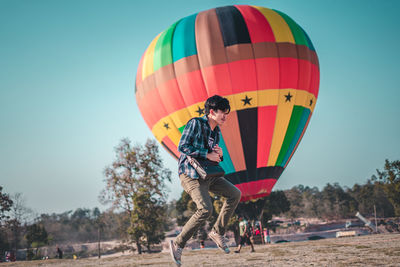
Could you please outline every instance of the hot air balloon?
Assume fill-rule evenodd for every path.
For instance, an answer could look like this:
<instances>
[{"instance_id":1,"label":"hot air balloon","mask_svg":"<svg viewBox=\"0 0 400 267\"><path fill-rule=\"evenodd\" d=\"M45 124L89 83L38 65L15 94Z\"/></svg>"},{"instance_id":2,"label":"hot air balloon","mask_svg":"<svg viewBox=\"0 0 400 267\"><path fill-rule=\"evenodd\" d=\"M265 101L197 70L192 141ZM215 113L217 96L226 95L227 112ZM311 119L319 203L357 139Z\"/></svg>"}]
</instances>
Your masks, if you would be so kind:
<instances>
[{"instance_id":1,"label":"hot air balloon","mask_svg":"<svg viewBox=\"0 0 400 267\"><path fill-rule=\"evenodd\" d=\"M143 55L139 64L136 79L136 100L142 115L155 137L170 154L179 157L177 148L183 129L190 118L204 115L204 104L207 98L217 94L229 99L231 106L231 112L224 126L221 127L222 137L220 142L224 155L224 161L220 163L226 173L225 177L241 190L242 194L241 202L269 195L274 185L286 167L298 146L306 129L315 106L318 95L319 81L319 64L317 55L310 39L304 30L287 15L279 11L257 6L236 5L216 8L205 11L183 18L155 37Z\"/></svg>"}]
</instances>

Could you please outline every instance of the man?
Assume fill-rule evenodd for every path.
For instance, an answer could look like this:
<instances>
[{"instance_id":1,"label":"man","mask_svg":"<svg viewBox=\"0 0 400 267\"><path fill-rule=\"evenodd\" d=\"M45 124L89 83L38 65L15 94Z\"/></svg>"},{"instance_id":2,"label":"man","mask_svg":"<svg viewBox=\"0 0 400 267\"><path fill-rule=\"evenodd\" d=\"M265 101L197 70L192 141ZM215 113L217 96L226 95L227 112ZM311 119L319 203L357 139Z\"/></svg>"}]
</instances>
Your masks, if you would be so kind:
<instances>
[{"instance_id":1,"label":"man","mask_svg":"<svg viewBox=\"0 0 400 267\"><path fill-rule=\"evenodd\" d=\"M56 247L56 254L58 259L62 259L63 257L63 253L61 249L57 246Z\"/></svg>"},{"instance_id":2,"label":"man","mask_svg":"<svg viewBox=\"0 0 400 267\"><path fill-rule=\"evenodd\" d=\"M215 95L207 99L205 106L205 116L193 119L188 122L182 134L179 144L178 149L181 153L179 161L179 175L183 189L190 195L193 201L197 205L197 210L187 222L184 226L181 232L174 241L170 240L170 249L172 258L179 267L181 264L181 257L182 251L186 243L203 223L212 215L213 209L209 191L226 198L220 213L209 235L209 236L225 254L230 252L228 247L225 242L224 237L225 232L228 222L240 200L241 192L232 184L223 177L217 177L206 179L202 179L191 165L188 160L187 156L200 159L207 159L211 161L218 162L223 161L223 151L218 145L220 138L220 128L225 122L230 110L229 100L220 96ZM204 138L206 138L208 145L204 142Z\"/></svg>"},{"instance_id":3,"label":"man","mask_svg":"<svg viewBox=\"0 0 400 267\"><path fill-rule=\"evenodd\" d=\"M270 232L269 228L266 228L265 233L265 242L266 244L270 244L271 242L270 236Z\"/></svg>"},{"instance_id":4,"label":"man","mask_svg":"<svg viewBox=\"0 0 400 267\"><path fill-rule=\"evenodd\" d=\"M242 217L244 216L239 216L239 225L240 239L238 249L234 252L239 254L242 247L245 243L251 246L251 252L255 252L254 247L251 241L251 230L249 224L247 220Z\"/></svg>"}]
</instances>

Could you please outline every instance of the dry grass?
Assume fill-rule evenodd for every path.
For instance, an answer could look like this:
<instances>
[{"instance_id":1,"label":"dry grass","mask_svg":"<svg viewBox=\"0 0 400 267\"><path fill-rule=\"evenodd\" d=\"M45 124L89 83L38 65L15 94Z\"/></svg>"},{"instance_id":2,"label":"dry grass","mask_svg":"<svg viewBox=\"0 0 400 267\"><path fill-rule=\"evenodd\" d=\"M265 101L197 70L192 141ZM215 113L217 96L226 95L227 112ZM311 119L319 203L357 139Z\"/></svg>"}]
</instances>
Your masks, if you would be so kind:
<instances>
[{"instance_id":1,"label":"dry grass","mask_svg":"<svg viewBox=\"0 0 400 267\"><path fill-rule=\"evenodd\" d=\"M244 247L239 255L234 253L227 255L216 249L208 249L193 251L185 250L182 258L183 262L183 266L298 266L400 266L400 234L383 234L379 235L374 235L336 239L328 239L312 241L297 242L255 246L256 252L250 253L250 247ZM132 255L115 256L99 259L54 260L8 263L1 263L0 267L7 266L14 267L47 266L51 267L74 266L145 266L175 266L171 261L169 253L164 252L156 254Z\"/></svg>"}]
</instances>

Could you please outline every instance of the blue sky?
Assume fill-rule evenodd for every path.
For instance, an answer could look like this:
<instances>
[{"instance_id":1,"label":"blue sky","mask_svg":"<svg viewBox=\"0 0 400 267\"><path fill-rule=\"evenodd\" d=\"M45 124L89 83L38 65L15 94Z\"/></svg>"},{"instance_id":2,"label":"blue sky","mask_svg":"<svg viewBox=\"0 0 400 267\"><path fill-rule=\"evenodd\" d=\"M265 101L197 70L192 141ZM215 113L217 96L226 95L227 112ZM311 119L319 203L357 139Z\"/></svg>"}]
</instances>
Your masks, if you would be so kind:
<instances>
[{"instance_id":1,"label":"blue sky","mask_svg":"<svg viewBox=\"0 0 400 267\"><path fill-rule=\"evenodd\" d=\"M400 160L400 119L399 30L398 12L400 8L400 1L392 0L379 1L367 0L248 1L173 1L71 0L43 1L0 0L0 183L8 193L21 192L27 201L27 205L39 213L61 212L81 207L92 208L96 206L103 208L98 201L98 195L105 186L103 170L114 159L114 148L124 136L135 142L143 143L152 136L137 107L134 94L134 80L140 58L152 39L180 18L206 9L233 4L246 4L263 6L279 10L287 14L305 29L313 42L319 57L321 74L320 92L315 111L303 140L284 173L276 184L275 189L286 189L298 184L322 187L327 183L337 182L343 186L351 186L357 183L364 183L378 168L382 168L385 159ZM176 161L164 151L161 151L165 165L173 171L173 182L170 186L170 199L178 199L182 190L178 182Z\"/></svg>"}]
</instances>

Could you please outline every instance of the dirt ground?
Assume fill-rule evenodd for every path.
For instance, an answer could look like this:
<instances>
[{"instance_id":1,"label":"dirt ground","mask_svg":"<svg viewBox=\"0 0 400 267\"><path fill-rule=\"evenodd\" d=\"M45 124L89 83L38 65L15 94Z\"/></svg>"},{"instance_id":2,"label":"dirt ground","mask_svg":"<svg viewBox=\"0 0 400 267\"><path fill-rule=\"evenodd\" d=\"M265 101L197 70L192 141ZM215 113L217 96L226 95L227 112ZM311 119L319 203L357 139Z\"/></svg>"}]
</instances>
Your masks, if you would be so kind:
<instances>
[{"instance_id":1,"label":"dirt ground","mask_svg":"<svg viewBox=\"0 0 400 267\"><path fill-rule=\"evenodd\" d=\"M216 249L188 250L184 250L182 258L182 266L222 266L226 265L231 266L400 266L400 234L381 234L375 235L341 238L337 239L335 238L312 241L294 242L266 245L255 245L256 253L250 253L250 247L244 247L240 254L233 253L234 248L231 248L231 253L227 255ZM112 256L96 259L60 260L49 260L25 262L5 263L0 264L1 267L5 266L9 267L26 266L101 266L175 266L171 261L169 253L164 252L152 254Z\"/></svg>"}]
</instances>

